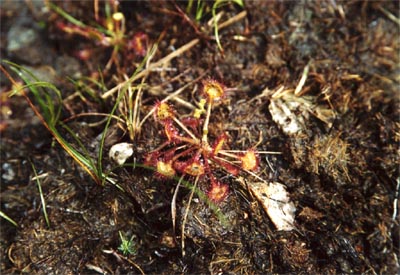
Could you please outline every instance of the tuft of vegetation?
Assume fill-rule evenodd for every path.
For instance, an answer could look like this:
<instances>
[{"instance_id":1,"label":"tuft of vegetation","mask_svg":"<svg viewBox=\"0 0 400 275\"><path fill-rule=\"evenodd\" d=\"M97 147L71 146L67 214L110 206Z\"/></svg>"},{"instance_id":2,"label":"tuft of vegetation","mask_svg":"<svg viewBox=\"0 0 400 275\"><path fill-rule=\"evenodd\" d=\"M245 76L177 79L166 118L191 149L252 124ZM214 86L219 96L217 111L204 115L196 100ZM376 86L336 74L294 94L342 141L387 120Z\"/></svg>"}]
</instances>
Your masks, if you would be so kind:
<instances>
[{"instance_id":1,"label":"tuft of vegetation","mask_svg":"<svg viewBox=\"0 0 400 275\"><path fill-rule=\"evenodd\" d=\"M34 75L30 71L19 65L8 61L3 61L9 65L11 70L18 74L25 83L25 86L16 81L7 71L2 65L0 68L13 84L13 91L10 95L20 94L25 98L30 106L42 123L66 152L91 176L96 183L101 184L103 180L103 175L101 171L90 154L74 132L65 125L60 122L60 118L62 103L61 91L54 85L50 83L41 81ZM77 149L63 137L57 128L60 125L66 129L75 139L80 147L81 151ZM26 93L26 89L29 89L33 95L38 105L38 108Z\"/></svg>"},{"instance_id":2,"label":"tuft of vegetation","mask_svg":"<svg viewBox=\"0 0 400 275\"><path fill-rule=\"evenodd\" d=\"M120 231L119 230L120 243L121 241L119 248L118 246L118 250L125 256L130 255L135 255L137 254L137 250L135 240L135 235L131 235L133 236L129 239Z\"/></svg>"}]
</instances>

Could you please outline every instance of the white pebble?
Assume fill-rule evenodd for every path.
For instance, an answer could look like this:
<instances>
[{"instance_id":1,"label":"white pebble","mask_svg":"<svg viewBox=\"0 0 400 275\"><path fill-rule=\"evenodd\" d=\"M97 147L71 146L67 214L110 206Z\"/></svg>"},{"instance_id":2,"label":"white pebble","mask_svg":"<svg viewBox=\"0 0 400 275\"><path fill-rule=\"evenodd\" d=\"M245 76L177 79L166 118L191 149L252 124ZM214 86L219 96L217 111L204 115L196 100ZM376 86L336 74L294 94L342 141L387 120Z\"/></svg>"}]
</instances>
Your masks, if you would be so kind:
<instances>
[{"instance_id":1,"label":"white pebble","mask_svg":"<svg viewBox=\"0 0 400 275\"><path fill-rule=\"evenodd\" d=\"M109 157L114 160L114 161L120 165L124 164L128 158L132 156L133 154L133 144L127 143L119 143L112 146L109 152Z\"/></svg>"}]
</instances>

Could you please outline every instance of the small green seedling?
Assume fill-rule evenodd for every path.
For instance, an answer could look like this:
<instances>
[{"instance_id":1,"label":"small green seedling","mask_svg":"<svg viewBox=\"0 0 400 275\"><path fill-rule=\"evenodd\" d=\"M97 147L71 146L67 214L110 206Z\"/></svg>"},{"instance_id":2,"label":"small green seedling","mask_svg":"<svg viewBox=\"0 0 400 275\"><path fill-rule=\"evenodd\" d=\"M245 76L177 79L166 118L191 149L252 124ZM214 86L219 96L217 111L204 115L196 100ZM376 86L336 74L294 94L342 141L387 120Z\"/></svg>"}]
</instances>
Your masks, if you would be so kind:
<instances>
[{"instance_id":1,"label":"small green seedling","mask_svg":"<svg viewBox=\"0 0 400 275\"><path fill-rule=\"evenodd\" d=\"M124 256L131 255L135 255L137 252L134 241L135 237L134 235L128 240L120 230L119 233L119 234L121 242L120 247L119 245L118 250L122 252Z\"/></svg>"}]
</instances>

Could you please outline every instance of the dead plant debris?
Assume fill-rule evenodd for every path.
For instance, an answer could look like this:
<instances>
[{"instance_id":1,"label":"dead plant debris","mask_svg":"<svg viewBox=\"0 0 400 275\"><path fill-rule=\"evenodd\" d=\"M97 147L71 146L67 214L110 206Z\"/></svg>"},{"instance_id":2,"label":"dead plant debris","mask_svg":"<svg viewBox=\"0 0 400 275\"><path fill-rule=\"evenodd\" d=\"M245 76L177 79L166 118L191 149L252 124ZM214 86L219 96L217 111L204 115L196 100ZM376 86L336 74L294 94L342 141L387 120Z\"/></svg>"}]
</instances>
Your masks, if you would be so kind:
<instances>
[{"instance_id":1,"label":"dead plant debris","mask_svg":"<svg viewBox=\"0 0 400 275\"><path fill-rule=\"evenodd\" d=\"M1 2L1 76L0 99L1 217L8 217L16 223L1 219L0 256L0 273L61 274L337 274L399 274L399 174L400 110L399 106L400 38L398 2L394 1L250 1L243 0L193 1L5 1ZM34 81L27 70L37 77L37 82L26 87L15 71L23 66L25 81ZM40 190L33 179L40 179ZM281 192L278 198L273 187ZM39 120L35 112L44 115Z\"/></svg>"}]
</instances>

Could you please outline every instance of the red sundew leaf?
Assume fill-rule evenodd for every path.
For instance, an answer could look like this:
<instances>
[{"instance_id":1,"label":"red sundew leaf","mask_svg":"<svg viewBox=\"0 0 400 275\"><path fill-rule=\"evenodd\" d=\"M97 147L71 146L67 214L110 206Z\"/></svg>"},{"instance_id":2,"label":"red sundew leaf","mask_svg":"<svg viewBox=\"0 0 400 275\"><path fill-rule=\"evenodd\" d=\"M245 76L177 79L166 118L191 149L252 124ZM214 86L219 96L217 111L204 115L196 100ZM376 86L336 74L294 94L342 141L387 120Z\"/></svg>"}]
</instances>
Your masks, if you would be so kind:
<instances>
[{"instance_id":1,"label":"red sundew leaf","mask_svg":"<svg viewBox=\"0 0 400 275\"><path fill-rule=\"evenodd\" d=\"M167 138L169 142L173 142L176 141L176 137L180 136L179 135L179 132L175 126L173 124L171 120L166 120L164 126L164 130Z\"/></svg>"},{"instance_id":2,"label":"red sundew leaf","mask_svg":"<svg viewBox=\"0 0 400 275\"><path fill-rule=\"evenodd\" d=\"M222 148L227 139L227 135L224 133L220 135L214 143L212 147L212 155L217 155Z\"/></svg>"},{"instance_id":3,"label":"red sundew leaf","mask_svg":"<svg viewBox=\"0 0 400 275\"><path fill-rule=\"evenodd\" d=\"M184 172L186 174L188 174L192 176L200 176L204 174L205 172L204 166L198 161L194 162L185 167Z\"/></svg>"},{"instance_id":4,"label":"red sundew leaf","mask_svg":"<svg viewBox=\"0 0 400 275\"><path fill-rule=\"evenodd\" d=\"M229 194L229 187L228 185L217 181L213 181L208 191L207 190L207 195L210 200L215 203L219 203L225 200Z\"/></svg>"},{"instance_id":5,"label":"red sundew leaf","mask_svg":"<svg viewBox=\"0 0 400 275\"><path fill-rule=\"evenodd\" d=\"M200 155L197 155L192 158L186 161L175 161L174 164L174 168L184 174L187 174L193 176L201 176L205 174L206 170L205 166L203 163L200 159Z\"/></svg>"},{"instance_id":6,"label":"red sundew leaf","mask_svg":"<svg viewBox=\"0 0 400 275\"><path fill-rule=\"evenodd\" d=\"M133 50L136 55L142 57L146 56L148 48L148 35L142 32L138 32L128 41L127 46L129 50Z\"/></svg>"},{"instance_id":7,"label":"red sundew leaf","mask_svg":"<svg viewBox=\"0 0 400 275\"><path fill-rule=\"evenodd\" d=\"M239 174L240 170L238 167L234 166L234 165L222 160L214 158L211 158L212 160L213 161L220 166L229 173L235 176Z\"/></svg>"},{"instance_id":8,"label":"red sundew leaf","mask_svg":"<svg viewBox=\"0 0 400 275\"><path fill-rule=\"evenodd\" d=\"M181 120L183 124L191 129L195 132L198 133L198 129L202 122L202 120L197 118L191 117L186 117Z\"/></svg>"},{"instance_id":9,"label":"red sundew leaf","mask_svg":"<svg viewBox=\"0 0 400 275\"><path fill-rule=\"evenodd\" d=\"M93 52L93 50L91 49L83 49L76 51L74 54L77 58L83 61L87 61L92 58Z\"/></svg>"},{"instance_id":10,"label":"red sundew leaf","mask_svg":"<svg viewBox=\"0 0 400 275\"><path fill-rule=\"evenodd\" d=\"M156 174L159 176L168 178L172 178L176 173L174 168L173 167L172 162L165 162L161 160L159 160L158 162L157 160L156 169L157 169Z\"/></svg>"},{"instance_id":11,"label":"red sundew leaf","mask_svg":"<svg viewBox=\"0 0 400 275\"><path fill-rule=\"evenodd\" d=\"M184 173L183 172L185 168L188 164L186 161L182 161L176 160L178 161L174 161L173 165L174 169L180 172L180 173Z\"/></svg>"},{"instance_id":12,"label":"red sundew leaf","mask_svg":"<svg viewBox=\"0 0 400 275\"><path fill-rule=\"evenodd\" d=\"M259 158L257 152L252 149L250 149L240 156L241 163L242 169L249 171L255 171L258 169L259 165Z\"/></svg>"},{"instance_id":13,"label":"red sundew leaf","mask_svg":"<svg viewBox=\"0 0 400 275\"><path fill-rule=\"evenodd\" d=\"M167 150L162 152L162 159L167 162L170 161L172 161L176 154L177 149L178 148L174 147L172 148L171 148Z\"/></svg>"},{"instance_id":14,"label":"red sundew leaf","mask_svg":"<svg viewBox=\"0 0 400 275\"><path fill-rule=\"evenodd\" d=\"M156 166L157 160L159 158L160 154L157 150L156 152L151 152L146 154L144 158L144 164L150 166Z\"/></svg>"},{"instance_id":15,"label":"red sundew leaf","mask_svg":"<svg viewBox=\"0 0 400 275\"><path fill-rule=\"evenodd\" d=\"M82 27L74 25L63 23L65 22L57 22L56 25L59 29L66 33L79 35L88 39L100 41L101 45L108 46L109 43L106 40L104 34L103 34L97 30L91 27Z\"/></svg>"},{"instance_id":16,"label":"red sundew leaf","mask_svg":"<svg viewBox=\"0 0 400 275\"><path fill-rule=\"evenodd\" d=\"M172 119L174 116L175 111L174 110L169 104L165 102L157 101L155 105L155 108L154 117L156 121L164 122Z\"/></svg>"},{"instance_id":17,"label":"red sundew leaf","mask_svg":"<svg viewBox=\"0 0 400 275\"><path fill-rule=\"evenodd\" d=\"M224 85L217 81L213 79L207 79L202 82L203 86L203 94L207 97L208 101L208 102L212 102L217 101L221 99L225 96L226 88Z\"/></svg>"}]
</instances>

